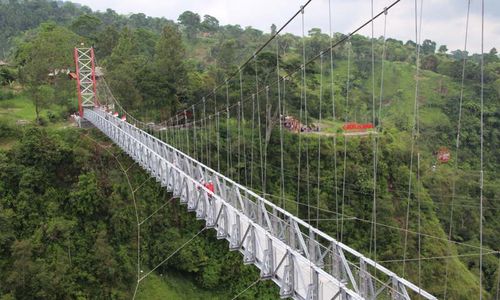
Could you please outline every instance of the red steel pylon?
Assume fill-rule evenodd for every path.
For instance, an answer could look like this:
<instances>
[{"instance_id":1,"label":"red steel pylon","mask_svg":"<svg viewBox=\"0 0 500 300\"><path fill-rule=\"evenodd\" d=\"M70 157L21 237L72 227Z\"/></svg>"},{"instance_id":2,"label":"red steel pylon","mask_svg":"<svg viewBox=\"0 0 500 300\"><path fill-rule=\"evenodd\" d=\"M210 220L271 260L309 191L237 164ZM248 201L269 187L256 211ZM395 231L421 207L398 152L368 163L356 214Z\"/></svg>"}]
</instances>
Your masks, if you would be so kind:
<instances>
[{"instance_id":1,"label":"red steel pylon","mask_svg":"<svg viewBox=\"0 0 500 300\"><path fill-rule=\"evenodd\" d=\"M97 97L97 91L95 67L94 51L92 47L88 48L74 48L74 56L76 69L76 73L78 96L79 115L83 118L83 109L87 107L93 108L94 107L99 106L99 101Z\"/></svg>"}]
</instances>

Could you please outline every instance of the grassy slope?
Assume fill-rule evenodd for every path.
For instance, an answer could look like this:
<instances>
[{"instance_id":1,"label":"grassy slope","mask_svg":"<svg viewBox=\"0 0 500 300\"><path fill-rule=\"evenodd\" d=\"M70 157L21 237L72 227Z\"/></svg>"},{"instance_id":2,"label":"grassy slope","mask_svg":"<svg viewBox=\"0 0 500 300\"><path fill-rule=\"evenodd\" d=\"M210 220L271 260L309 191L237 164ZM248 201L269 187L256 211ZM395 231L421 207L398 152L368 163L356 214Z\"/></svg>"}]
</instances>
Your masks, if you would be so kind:
<instances>
[{"instance_id":1,"label":"grassy slope","mask_svg":"<svg viewBox=\"0 0 500 300\"><path fill-rule=\"evenodd\" d=\"M10 123L14 123L19 120L24 120L29 122L33 122L36 118L35 107L32 101L26 96L22 94L18 94L13 98L5 100L0 100L0 120L9 122ZM63 109L60 105L52 104L48 108L42 109L41 114L42 118L48 118L47 113L50 111L58 116Z\"/></svg>"},{"instance_id":2,"label":"grassy slope","mask_svg":"<svg viewBox=\"0 0 500 300\"><path fill-rule=\"evenodd\" d=\"M169 273L162 276L156 274L152 274L140 284L136 299L141 300L146 300L167 299L171 300L182 299L226 299L225 295L216 295L212 292L207 291L200 288L193 284L193 279L189 278L173 273Z\"/></svg>"},{"instance_id":3,"label":"grassy slope","mask_svg":"<svg viewBox=\"0 0 500 300\"><path fill-rule=\"evenodd\" d=\"M405 63L386 62L384 90L383 118L394 122L396 117L403 115L410 116L413 111L413 104L415 89L414 67ZM153 274L142 282L138 291L138 299L223 299L225 295L215 295L196 286L192 278L188 278L175 274L169 274L163 277ZM437 91L438 87L443 84L447 86L451 93L457 93L458 85L448 78L432 72L423 71L420 77L420 85L421 97L419 98L421 106L420 117L423 127L433 127L440 123L449 122L449 118L442 111L440 107L449 95L440 95ZM35 118L35 110L32 102L26 97L21 94L12 99L0 101L0 120L4 120L10 123L14 123L18 120L25 120L33 122ZM324 120L328 132L335 132L340 123L329 120ZM459 264L457 259L457 267L462 269L458 273L470 278L459 280L461 281L473 281L463 264ZM346 70L346 64L340 62L334 73L341 77ZM46 118L49 110L57 114L62 109L54 105L48 109L44 109L41 115ZM0 141L0 147L5 148L11 147L15 141L5 139ZM371 78L365 80L364 93L371 91ZM377 73L376 84L380 80ZM379 89L377 84L376 93Z\"/></svg>"},{"instance_id":4,"label":"grassy slope","mask_svg":"<svg viewBox=\"0 0 500 300\"><path fill-rule=\"evenodd\" d=\"M408 143L406 136L411 125L415 95L415 67L407 63L393 62L385 62L385 76L383 88L382 117L388 127L394 127L404 122L408 128L399 128L398 139L404 144ZM450 125L450 116L444 114L442 108L449 97L457 96L459 85L450 78L430 71L421 70L419 78L419 119L421 128L433 129L445 124ZM172 280L151 279L151 292L156 294L146 294L147 298L157 299L161 298L172 299L198 299L184 293L175 292L185 285L189 285L185 290L191 291L197 288L185 278L172 277ZM455 258L450 265L453 275L451 279L465 284L453 292L457 295L475 294L468 290L478 285L477 279L466 267L463 262ZM351 101L362 98L371 100L371 77L360 81L362 87L352 93ZM333 133L343 124L344 111L337 111L338 116L343 121L323 120L323 131ZM428 231L434 235L446 238L435 215L433 213L431 222L433 226L429 225ZM342 82L346 77L347 65L345 61L338 62L334 71L335 76ZM423 164L430 165L433 160L432 149L423 149ZM375 92L377 106L379 100L378 96L380 92L380 72L377 71L375 81L376 85ZM325 75L324 83L328 88L330 78ZM319 94L318 90L311 89L308 93ZM426 282L424 286L435 285L432 283ZM425 264L424 268L429 268L432 264ZM142 289L150 288L146 283ZM428 245L430 251L437 251ZM329 106L328 100L322 105ZM420 145L426 148L432 145ZM409 264L416 269L416 264ZM208 299L218 299L204 296ZM445 93L440 87L444 87ZM367 113L371 116L371 112Z\"/></svg>"}]
</instances>

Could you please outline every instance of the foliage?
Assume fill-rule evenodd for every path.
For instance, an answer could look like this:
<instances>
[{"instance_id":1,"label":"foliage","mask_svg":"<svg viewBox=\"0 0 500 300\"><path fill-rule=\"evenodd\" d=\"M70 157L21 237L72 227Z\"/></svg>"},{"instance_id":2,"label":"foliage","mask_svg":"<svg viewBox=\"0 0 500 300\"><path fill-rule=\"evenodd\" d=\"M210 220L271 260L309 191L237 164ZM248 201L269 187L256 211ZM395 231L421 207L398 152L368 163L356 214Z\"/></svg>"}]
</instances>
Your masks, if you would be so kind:
<instances>
[{"instance_id":1,"label":"foliage","mask_svg":"<svg viewBox=\"0 0 500 300\"><path fill-rule=\"evenodd\" d=\"M79 132L75 130L49 131L34 127L26 129L18 145L8 152L0 152L0 222L2 229L0 236L0 283L0 295L11 295L16 298L63 298L67 297L106 298L128 298L135 287L136 228L131 190L126 181L127 175L135 188L149 176L137 166L124 173L119 164L131 165L131 160L113 148L109 151L98 145L94 132ZM229 295L234 295L250 282L258 278L258 273L253 267L241 265L241 257L238 253L228 252L226 242L218 241L212 233L197 238L158 270L163 274L168 270L176 270L196 279L209 295L225 286ZM200 228L200 223L175 201L163 208L141 227L142 269L153 265L181 245ZM146 182L138 194L149 202L139 201L138 210L141 220L164 204L167 199L156 183ZM251 299L255 296L268 294L270 290L276 293L274 285L264 284L259 288L250 290L244 299ZM101 164L93 163L96 158Z\"/></svg>"},{"instance_id":2,"label":"foliage","mask_svg":"<svg viewBox=\"0 0 500 300\"><path fill-rule=\"evenodd\" d=\"M25 84L28 92L35 106L36 118L37 122L40 122L40 113L41 109L47 107L48 102L55 97L53 85L54 87L64 74L63 70L70 68L74 62L72 55L72 50L80 38L72 32L53 23L43 23L34 37L29 36L20 44L16 54L16 58L20 66L21 81Z\"/></svg>"},{"instance_id":3,"label":"foliage","mask_svg":"<svg viewBox=\"0 0 500 300\"><path fill-rule=\"evenodd\" d=\"M0 153L0 296L19 298L130 298L136 278L136 219L133 197L137 197L139 217L146 218L170 198L121 152L107 144L93 132L13 127L10 121L36 114L41 121L43 108L51 108L46 117L63 114L74 101L73 83L62 76L49 80L48 74L58 68L72 68L72 48L83 41L94 45L100 65L106 68L106 80L126 110L146 121L160 121L181 116L177 112L191 109L203 96L213 92L203 105L195 105L196 120L204 119L203 127L167 132L163 139L242 183L273 197L285 194L278 204L306 219L310 217L309 203L319 218L333 221L313 224L371 257L372 249L373 138L346 138L340 134L343 121L372 122L379 126L377 177L377 257L401 275L402 263L389 261L402 257L435 257L462 255L451 259L422 260L423 286L440 298L444 292L445 262L449 268L448 295L449 299L471 299L483 288L492 299L499 274L497 256L485 255L483 270L479 270L477 255L479 219L478 199L480 55L449 49L427 38L421 45L418 98L415 93L416 42L387 38L372 39L358 35L307 65L302 74L303 49L308 60L345 36L339 33L330 36L313 27L305 38L284 33L241 70L236 67L270 36L255 28L220 24L216 18L187 11L180 15L177 22L135 14L125 17L109 9L100 13L68 3L58 4L42 0L0 2L0 43L9 48L20 70L4 69L0 72L1 85L23 82L23 91L1 102L0 137L21 139L12 149ZM176 274L194 284L209 297L225 287L224 296L232 297L260 276L254 268L241 265L241 255L227 251L227 244L206 231L157 270L157 274ZM485 122L484 247L498 251L500 225L499 208L500 182L495 178L500 162L500 131L498 103L500 92L500 60L495 47L485 55ZM201 225L174 200L141 226L141 267L146 272L199 231ZM298 135L285 130L283 159L285 188L281 191L281 169L278 94L287 113L306 123L320 124L324 132ZM260 283L240 297L249 299L274 298L278 293L271 283ZM421 172L416 172L416 156L411 147L414 100L419 104L419 133L416 142ZM438 163L435 153L441 145L452 150L452 160L447 164ZM405 263L406 278L418 282L418 265L411 261ZM463 94L459 153L454 149L458 124L459 102ZM280 65L279 76L288 76L279 95L275 85L277 61ZM373 89L382 109L373 120ZM242 100L217 119L210 115ZM448 233L461 244L446 243ZM483 287L479 287L478 272L484 272ZM154 275L153 285L163 286L164 282ZM372 77L371 45L376 58ZM463 92L460 87L464 59L465 68ZM140 191L132 195L131 189L145 182ZM457 195L451 205L452 185ZM125 173L119 163L132 168ZM25 95L29 95L35 103L28 104ZM408 235L396 228L410 228ZM225 82L230 74L241 75ZM141 286L139 293L151 297ZM342 228L338 223L339 212L342 216ZM413 153L413 169L408 168Z\"/></svg>"},{"instance_id":4,"label":"foliage","mask_svg":"<svg viewBox=\"0 0 500 300\"><path fill-rule=\"evenodd\" d=\"M13 83L17 78L17 73L12 68L4 67L0 67L0 86L5 86Z\"/></svg>"}]
</instances>

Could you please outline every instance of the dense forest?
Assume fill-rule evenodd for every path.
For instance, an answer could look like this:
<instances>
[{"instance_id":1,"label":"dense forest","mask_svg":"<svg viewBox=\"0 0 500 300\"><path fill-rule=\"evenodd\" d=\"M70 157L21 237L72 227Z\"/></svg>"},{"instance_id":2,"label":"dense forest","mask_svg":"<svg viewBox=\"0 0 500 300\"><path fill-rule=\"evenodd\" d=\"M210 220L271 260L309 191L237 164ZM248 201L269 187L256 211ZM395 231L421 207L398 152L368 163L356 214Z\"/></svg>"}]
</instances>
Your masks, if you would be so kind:
<instances>
[{"instance_id":1,"label":"dense forest","mask_svg":"<svg viewBox=\"0 0 500 300\"><path fill-rule=\"evenodd\" d=\"M500 161L500 59L495 47L484 54L484 161L483 270L479 270L480 82L480 55L451 49L425 38L422 43L356 35L324 55L312 59L333 43L330 36L313 27L304 38L287 33L279 36L241 70L237 67L276 32L276 26L270 24L270 32L234 25L220 25L216 17L186 11L176 20L149 17L143 14L121 15L109 9L103 13L69 2L2 0L0 6L0 57L8 63L0 68L0 299L132 298L136 282L137 237L136 212L142 220L155 212L140 228L141 240L140 271L148 271L204 227L174 199L97 130L72 128L66 118L76 111L75 83L59 70L74 69L73 48L78 44L92 45L112 92L126 111L144 122L179 124L179 112L190 111L193 115L180 121L194 123L191 131L150 132L255 190L338 239L341 213L343 242L377 260L442 299L475 299L481 287L487 299L497 299L500 273L500 179L496 176ZM199 298L230 299L260 277L255 267L243 265L240 254L227 251L227 242L217 240L214 233L207 230L140 284L137 298ZM286 114L321 128L319 134L280 133L281 104ZM341 134L343 122L371 122L375 109L378 137L348 137ZM279 290L270 282L260 282L239 297L243 299L277 299ZM372 206L374 154L377 162L377 253L372 253ZM441 147L449 149L453 158L447 163L439 162L436 154ZM414 101L418 102L418 131L415 135ZM186 288L176 294L172 282ZM336 32L333 41L342 40L346 35ZM376 60L372 73L372 41ZM420 73L415 75L418 49ZM301 73L302 58L310 62ZM288 78L276 87L276 78ZM483 275L483 286L479 287L479 271ZM418 98L415 94L416 78L419 85ZM205 142L195 147L190 140ZM456 147L457 130L461 140ZM232 74L240 75L225 81Z\"/></svg>"}]
</instances>

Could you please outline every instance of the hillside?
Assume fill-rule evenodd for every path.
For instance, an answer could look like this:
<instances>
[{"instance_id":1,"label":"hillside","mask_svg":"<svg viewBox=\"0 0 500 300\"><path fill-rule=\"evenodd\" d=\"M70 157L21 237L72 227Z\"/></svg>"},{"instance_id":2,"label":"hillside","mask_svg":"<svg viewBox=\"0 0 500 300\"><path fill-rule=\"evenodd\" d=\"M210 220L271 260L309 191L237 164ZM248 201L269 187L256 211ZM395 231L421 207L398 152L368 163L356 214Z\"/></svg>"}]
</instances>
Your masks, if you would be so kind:
<instances>
[{"instance_id":1,"label":"hillside","mask_svg":"<svg viewBox=\"0 0 500 300\"><path fill-rule=\"evenodd\" d=\"M185 11L176 22L137 14L122 16L111 10L101 13L75 4L40 1L0 1L0 43L11 66L0 66L0 235L0 299L71 298L130 298L135 289L137 240L136 210L143 219L160 207L164 208L141 227L141 271L146 272L199 231L203 225L174 200L163 206L171 198L144 171L94 129L76 129L66 120L76 109L75 84L63 75L49 77L47 70L73 68L72 48L81 42L95 47L98 63L104 68L108 85L126 110L147 123L174 120L179 111L195 112L192 121L206 120L186 136L205 143L197 148L185 141L184 131L171 131L161 138L235 179L261 193L331 235L340 237L339 217L341 213L343 242L372 257L373 137L345 137L341 129L344 122L372 123L372 93L375 97L377 136L377 260L415 283L422 279L422 286L441 299L446 289L448 299L472 299L479 293L479 177L480 88L479 55L438 47L434 41L424 40L421 49L421 68L417 77L415 42L375 39L375 70L372 78L371 39L358 35L333 50L331 63L329 54L306 65L306 105L302 90L302 38L287 33L272 43L225 85L224 80L271 35L252 28L235 25L220 26L216 18ZM242 264L240 254L227 251L227 243L216 239L212 232L204 232L139 286L137 299L230 299L258 278L257 269ZM485 55L484 125L484 243L483 288L487 299L495 299L500 275L500 181L497 170L500 166L500 58L494 48ZM319 135L284 132L283 173L284 183L281 187L281 143L279 127L276 63L279 50L280 78L288 77L278 94L287 114L306 124L321 124ZM304 42L307 59L330 45L330 36L311 28ZM274 284L263 281L243 294L241 299L274 299L279 294ZM226 101L230 102L229 119L216 123L214 112L225 112ZM446 163L439 162L437 152L444 147L450 150L452 159ZM415 99L418 107L418 134L412 143ZM461 98L460 144L457 152L455 148ZM206 108L200 100L220 84L221 88L207 98ZM423 277L418 275L418 255L425 257L420 266ZM461 83L464 56L466 60L463 91ZM257 117L262 118L262 125L255 131ZM447 243L450 224L453 243ZM345 35L336 33L333 40L340 40ZM255 113L255 103L264 109ZM264 170L259 157L266 158ZM130 192L140 185L138 194Z\"/></svg>"}]
</instances>

